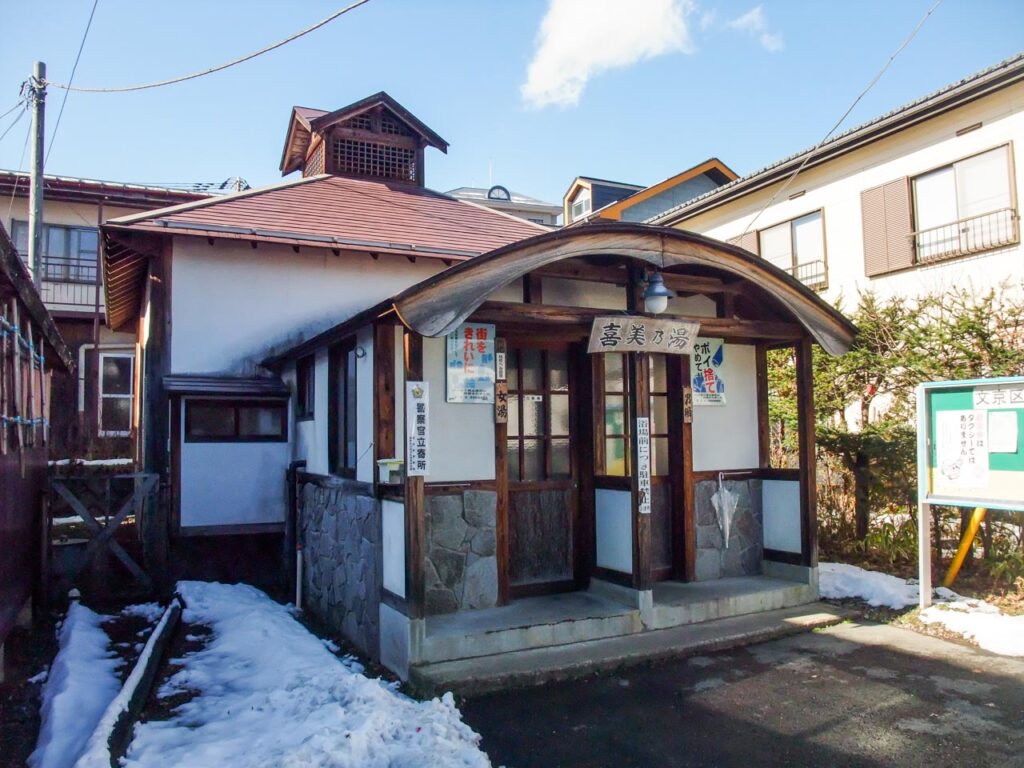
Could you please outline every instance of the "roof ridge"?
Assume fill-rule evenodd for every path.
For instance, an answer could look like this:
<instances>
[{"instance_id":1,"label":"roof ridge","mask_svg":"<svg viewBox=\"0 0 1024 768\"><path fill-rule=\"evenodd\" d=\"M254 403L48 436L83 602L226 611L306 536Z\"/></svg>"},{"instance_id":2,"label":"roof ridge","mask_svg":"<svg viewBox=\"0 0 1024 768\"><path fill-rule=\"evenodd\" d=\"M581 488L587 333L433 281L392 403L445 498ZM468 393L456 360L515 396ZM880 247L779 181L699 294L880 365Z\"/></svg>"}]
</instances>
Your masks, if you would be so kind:
<instances>
[{"instance_id":1,"label":"roof ridge","mask_svg":"<svg viewBox=\"0 0 1024 768\"><path fill-rule=\"evenodd\" d=\"M832 146L858 132L908 111L929 101L954 92L959 88L963 88L1003 69L1009 69L1016 64L1024 64L1024 51L916 98L842 132L821 143L789 155L678 205L646 220L646 223L665 222L671 217L711 197L724 194L739 185L778 168L797 159Z\"/></svg>"},{"instance_id":2,"label":"roof ridge","mask_svg":"<svg viewBox=\"0 0 1024 768\"><path fill-rule=\"evenodd\" d=\"M135 223L149 219L157 219L170 214L211 206L236 200L251 197L285 188L332 178L329 174L322 174L316 176L300 177L296 179L291 179L264 186L227 194L151 210L140 213L109 219L105 223L122 225Z\"/></svg>"}]
</instances>

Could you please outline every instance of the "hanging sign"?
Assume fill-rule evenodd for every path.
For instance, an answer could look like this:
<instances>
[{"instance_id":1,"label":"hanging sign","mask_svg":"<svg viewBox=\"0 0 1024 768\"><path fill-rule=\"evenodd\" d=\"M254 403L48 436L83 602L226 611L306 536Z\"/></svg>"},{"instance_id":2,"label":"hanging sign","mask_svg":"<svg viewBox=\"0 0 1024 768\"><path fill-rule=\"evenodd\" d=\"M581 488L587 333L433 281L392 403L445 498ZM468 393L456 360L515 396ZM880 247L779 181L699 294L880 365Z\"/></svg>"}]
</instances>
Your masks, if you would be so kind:
<instances>
[{"instance_id":1,"label":"hanging sign","mask_svg":"<svg viewBox=\"0 0 1024 768\"><path fill-rule=\"evenodd\" d=\"M409 381L406 384L406 408L407 476L425 476L429 474L429 390L427 382Z\"/></svg>"},{"instance_id":2,"label":"hanging sign","mask_svg":"<svg viewBox=\"0 0 1024 768\"><path fill-rule=\"evenodd\" d=\"M684 423L688 424L692 423L693 417L693 391L691 387L685 387L683 395L683 419Z\"/></svg>"},{"instance_id":3,"label":"hanging sign","mask_svg":"<svg viewBox=\"0 0 1024 768\"><path fill-rule=\"evenodd\" d=\"M1000 510L1024 511L1024 377L925 383L918 388L918 494L923 505L939 504Z\"/></svg>"},{"instance_id":4,"label":"hanging sign","mask_svg":"<svg viewBox=\"0 0 1024 768\"><path fill-rule=\"evenodd\" d=\"M508 385L506 381L498 381L495 385L495 424L506 424L508 419Z\"/></svg>"},{"instance_id":5,"label":"hanging sign","mask_svg":"<svg viewBox=\"0 0 1024 768\"><path fill-rule=\"evenodd\" d=\"M726 405L725 383L722 377L722 370L724 363L725 345L722 339L703 339L697 339L693 347L691 373L691 379L693 394L693 404L699 406L722 406Z\"/></svg>"},{"instance_id":6,"label":"hanging sign","mask_svg":"<svg viewBox=\"0 0 1024 768\"><path fill-rule=\"evenodd\" d=\"M505 381L507 377L506 370L507 348L506 341L503 337L495 340L495 369L497 381Z\"/></svg>"},{"instance_id":7,"label":"hanging sign","mask_svg":"<svg viewBox=\"0 0 1024 768\"><path fill-rule=\"evenodd\" d=\"M651 485L650 452L651 448L650 435L650 421L648 417L637 417L636 422L637 446L638 505L639 514L651 514Z\"/></svg>"},{"instance_id":8,"label":"hanging sign","mask_svg":"<svg viewBox=\"0 0 1024 768\"><path fill-rule=\"evenodd\" d=\"M690 354L699 329L699 323L668 318L652 318L640 316L625 316L599 316L593 320L588 346L589 353L612 352L642 352L676 354Z\"/></svg>"},{"instance_id":9,"label":"hanging sign","mask_svg":"<svg viewBox=\"0 0 1024 768\"><path fill-rule=\"evenodd\" d=\"M495 361L495 328L494 324L464 323L447 336L446 349L446 399L448 403L494 403Z\"/></svg>"}]
</instances>

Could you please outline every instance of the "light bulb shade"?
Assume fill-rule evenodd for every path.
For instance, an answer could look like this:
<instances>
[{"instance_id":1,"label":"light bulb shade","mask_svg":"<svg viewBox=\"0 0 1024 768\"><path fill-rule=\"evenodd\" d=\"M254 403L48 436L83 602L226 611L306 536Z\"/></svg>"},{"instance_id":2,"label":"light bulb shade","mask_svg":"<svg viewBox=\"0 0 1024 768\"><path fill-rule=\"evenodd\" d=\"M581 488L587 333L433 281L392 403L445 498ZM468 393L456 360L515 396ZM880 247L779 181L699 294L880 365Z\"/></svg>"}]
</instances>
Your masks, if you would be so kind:
<instances>
[{"instance_id":1,"label":"light bulb shade","mask_svg":"<svg viewBox=\"0 0 1024 768\"><path fill-rule=\"evenodd\" d=\"M663 277L660 272L653 272L648 279L648 284L645 290L644 295L645 310L651 314L659 314L663 312L667 309L668 299L675 297L675 293L664 285Z\"/></svg>"}]
</instances>

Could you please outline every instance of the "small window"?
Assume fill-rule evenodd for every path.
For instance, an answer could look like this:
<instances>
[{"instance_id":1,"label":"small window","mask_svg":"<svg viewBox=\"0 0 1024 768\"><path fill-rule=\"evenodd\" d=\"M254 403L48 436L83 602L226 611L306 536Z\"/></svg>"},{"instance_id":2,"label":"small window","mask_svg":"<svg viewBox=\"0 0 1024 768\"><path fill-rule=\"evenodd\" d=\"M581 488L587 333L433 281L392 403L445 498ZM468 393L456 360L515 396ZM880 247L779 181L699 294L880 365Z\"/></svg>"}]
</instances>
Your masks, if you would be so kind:
<instances>
[{"instance_id":1,"label":"small window","mask_svg":"<svg viewBox=\"0 0 1024 768\"><path fill-rule=\"evenodd\" d=\"M298 360L297 365L296 394L296 419L301 420L314 419L315 410L315 357L311 355Z\"/></svg>"},{"instance_id":2,"label":"small window","mask_svg":"<svg viewBox=\"0 0 1024 768\"><path fill-rule=\"evenodd\" d=\"M1004 146L987 151L920 175L913 179L916 259L920 263L996 248L1018 242L1016 211L1013 207L1008 149Z\"/></svg>"},{"instance_id":3,"label":"small window","mask_svg":"<svg viewBox=\"0 0 1024 768\"><path fill-rule=\"evenodd\" d=\"M810 288L823 289L827 287L827 279L824 228L821 210L758 231L758 251L761 257L794 276Z\"/></svg>"},{"instance_id":4,"label":"small window","mask_svg":"<svg viewBox=\"0 0 1024 768\"><path fill-rule=\"evenodd\" d=\"M286 400L267 401L255 400L211 400L187 399L185 410L185 442L284 442L287 438Z\"/></svg>"},{"instance_id":5,"label":"small window","mask_svg":"<svg viewBox=\"0 0 1024 768\"><path fill-rule=\"evenodd\" d=\"M591 194L589 190L584 189L577 193L572 202L571 207L571 220L576 221L591 212Z\"/></svg>"},{"instance_id":6,"label":"small window","mask_svg":"<svg viewBox=\"0 0 1024 768\"><path fill-rule=\"evenodd\" d=\"M603 375L600 381L603 410L603 419L602 428L598 434L604 445L602 466L598 467L598 474L608 476L628 476L630 472L630 420L628 415L629 387L627 355L620 353L607 353L601 356Z\"/></svg>"},{"instance_id":7,"label":"small window","mask_svg":"<svg viewBox=\"0 0 1024 768\"><path fill-rule=\"evenodd\" d=\"M349 477L355 477L358 459L357 428L357 354L354 341L350 341L332 349L329 356L330 383L329 388L329 462L334 474Z\"/></svg>"},{"instance_id":8,"label":"small window","mask_svg":"<svg viewBox=\"0 0 1024 768\"><path fill-rule=\"evenodd\" d=\"M97 262L99 246L98 231L94 228L72 227L44 224L42 242L41 265L41 276L44 280L63 282L95 283L97 275ZM29 231L27 222L15 220L12 223L12 241L22 257L27 262Z\"/></svg>"},{"instance_id":9,"label":"small window","mask_svg":"<svg viewBox=\"0 0 1024 768\"><path fill-rule=\"evenodd\" d=\"M131 429L133 405L134 356L130 354L112 354L106 353L99 356L99 381L100 397L99 430L100 436L106 437L129 436Z\"/></svg>"}]
</instances>

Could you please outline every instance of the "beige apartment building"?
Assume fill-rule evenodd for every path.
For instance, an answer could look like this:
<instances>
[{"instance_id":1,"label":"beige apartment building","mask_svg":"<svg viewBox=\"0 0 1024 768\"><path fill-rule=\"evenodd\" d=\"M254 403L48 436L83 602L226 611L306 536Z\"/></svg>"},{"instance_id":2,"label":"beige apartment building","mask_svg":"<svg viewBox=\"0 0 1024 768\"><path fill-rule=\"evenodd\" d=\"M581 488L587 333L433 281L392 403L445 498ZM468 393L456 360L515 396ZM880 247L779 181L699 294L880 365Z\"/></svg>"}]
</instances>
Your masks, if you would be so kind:
<instances>
[{"instance_id":1,"label":"beige apartment building","mask_svg":"<svg viewBox=\"0 0 1024 768\"><path fill-rule=\"evenodd\" d=\"M649 220L733 242L785 269L832 303L842 298L844 308L851 309L859 292L871 290L880 296L915 296L959 286L981 291L1006 282L1020 289L1024 276L1017 191L1024 182L1019 154L1024 138L1024 55L1018 55L839 135L818 148L807 150L712 190ZM787 187L787 180L803 163L807 163Z\"/></svg>"}]
</instances>

